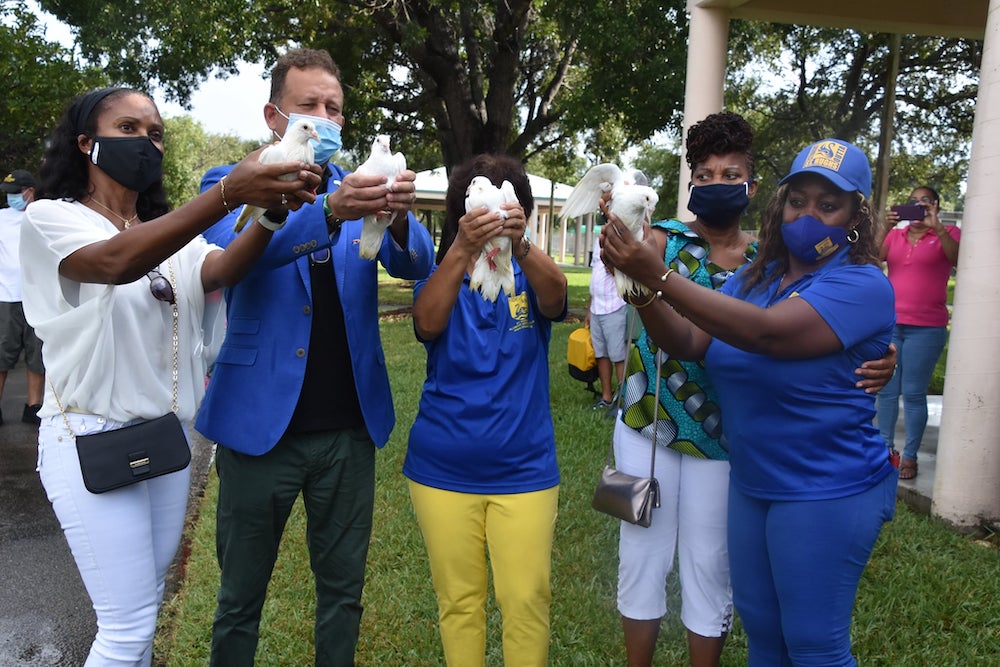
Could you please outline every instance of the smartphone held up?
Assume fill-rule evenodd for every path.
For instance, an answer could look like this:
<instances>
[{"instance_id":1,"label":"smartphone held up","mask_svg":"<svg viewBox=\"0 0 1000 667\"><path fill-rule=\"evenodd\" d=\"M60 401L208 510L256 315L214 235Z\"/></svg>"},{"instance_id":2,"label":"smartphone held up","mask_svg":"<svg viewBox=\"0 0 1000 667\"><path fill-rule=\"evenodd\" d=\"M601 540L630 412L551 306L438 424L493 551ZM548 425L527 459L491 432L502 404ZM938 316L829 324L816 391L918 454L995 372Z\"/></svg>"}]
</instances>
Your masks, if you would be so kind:
<instances>
[{"instance_id":1,"label":"smartphone held up","mask_svg":"<svg viewBox=\"0 0 1000 667\"><path fill-rule=\"evenodd\" d=\"M908 204L906 205L895 205L891 207L891 210L897 214L900 220L909 221L915 221L923 220L926 215L926 210L921 206L917 204Z\"/></svg>"}]
</instances>

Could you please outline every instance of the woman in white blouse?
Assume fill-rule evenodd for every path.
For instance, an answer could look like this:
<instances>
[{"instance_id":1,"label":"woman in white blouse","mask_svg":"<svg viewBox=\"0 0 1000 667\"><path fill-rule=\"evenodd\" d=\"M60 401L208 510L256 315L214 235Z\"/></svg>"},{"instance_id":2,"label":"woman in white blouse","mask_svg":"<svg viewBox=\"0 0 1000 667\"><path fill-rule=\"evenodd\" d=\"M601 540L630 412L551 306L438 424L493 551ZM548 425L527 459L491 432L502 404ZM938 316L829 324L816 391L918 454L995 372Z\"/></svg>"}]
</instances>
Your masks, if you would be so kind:
<instances>
[{"instance_id":1,"label":"woman in white blouse","mask_svg":"<svg viewBox=\"0 0 1000 667\"><path fill-rule=\"evenodd\" d=\"M222 336L221 298L207 293L237 282L267 246L272 232L262 224L247 229L226 251L207 243L199 234L237 205L249 203L267 208L271 227L292 209L316 198L307 190L319 183L318 167L297 162L260 165L257 151L242 161L220 184L173 211L168 211L162 180L163 123L154 102L143 93L124 88L106 88L85 93L70 105L49 140L34 202L27 208L21 241L25 315L42 340L48 381L39 430L38 472L66 536L97 615L98 629L86 666L150 665L156 619L167 571L180 542L188 493L189 468L98 495L84 488L74 437L115 429L175 412L184 423L192 419L203 394L205 371ZM292 182L278 178L285 173L296 175ZM175 339L173 317L179 320Z\"/></svg>"}]
</instances>

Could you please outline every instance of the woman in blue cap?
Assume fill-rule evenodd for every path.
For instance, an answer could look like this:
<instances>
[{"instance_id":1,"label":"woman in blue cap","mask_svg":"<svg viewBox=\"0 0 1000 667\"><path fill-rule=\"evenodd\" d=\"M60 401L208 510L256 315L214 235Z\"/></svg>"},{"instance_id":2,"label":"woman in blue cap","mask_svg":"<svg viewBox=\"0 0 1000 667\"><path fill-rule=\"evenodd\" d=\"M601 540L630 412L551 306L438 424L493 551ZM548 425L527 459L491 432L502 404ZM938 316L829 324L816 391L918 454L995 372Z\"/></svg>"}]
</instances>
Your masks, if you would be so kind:
<instances>
[{"instance_id":1,"label":"woman in blue cap","mask_svg":"<svg viewBox=\"0 0 1000 667\"><path fill-rule=\"evenodd\" d=\"M894 321L893 290L878 266L877 222L870 200L871 172L867 157L859 148L834 138L813 143L800 152L762 217L759 256L716 292L675 276L652 246L635 240L613 215L602 236L604 260L658 294L643 320L652 339L674 358L704 359L709 376L718 392L730 453L728 537L734 604L749 638L750 666L854 665L849 630L858 583L883 523L893 517L897 475L885 443L874 424L875 398L854 384L854 368L887 352Z\"/></svg>"}]
</instances>

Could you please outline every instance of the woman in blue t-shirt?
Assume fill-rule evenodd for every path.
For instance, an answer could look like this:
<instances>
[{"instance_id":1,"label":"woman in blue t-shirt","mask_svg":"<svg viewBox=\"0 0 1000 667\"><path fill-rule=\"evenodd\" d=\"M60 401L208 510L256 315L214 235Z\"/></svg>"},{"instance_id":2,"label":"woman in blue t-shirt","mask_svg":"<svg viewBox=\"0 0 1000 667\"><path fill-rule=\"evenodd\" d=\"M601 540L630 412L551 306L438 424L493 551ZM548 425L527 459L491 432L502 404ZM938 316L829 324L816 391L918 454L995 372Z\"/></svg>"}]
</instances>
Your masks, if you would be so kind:
<instances>
[{"instance_id":1,"label":"woman in blue t-shirt","mask_svg":"<svg viewBox=\"0 0 1000 667\"><path fill-rule=\"evenodd\" d=\"M758 257L716 292L675 275L652 245L637 242L614 217L602 234L604 260L658 294L643 315L649 337L676 359L705 359L708 376L718 393L730 456L728 539L734 603L749 637L750 665L854 665L848 632L858 583L883 522L893 517L897 476L884 441L873 424L874 396L846 381L865 360L882 357L890 341L894 317L892 288L878 267L877 224L870 201L871 173L867 158L856 146L832 139L815 142L799 153L763 216Z\"/></svg>"},{"instance_id":2,"label":"woman in blue t-shirt","mask_svg":"<svg viewBox=\"0 0 1000 667\"><path fill-rule=\"evenodd\" d=\"M414 330L427 349L427 375L415 423L411 430L403 472L409 479L410 495L426 546L439 607L440 630L447 665L463 667L485 664L487 546L497 600L502 611L504 664L544 667L548 660L551 552L557 508L559 476L549 398L548 351L552 322L564 318L567 306L567 280L548 254L533 247L523 233L534 202L526 172L519 160L503 155L479 155L452 170L446 197L446 217L436 266L429 278L415 284ZM488 240L509 239L513 270L513 288L488 299L489 290L470 288L470 278ZM518 201L501 204L499 212L481 206L466 212L467 187L476 176L486 176L496 187L509 180ZM488 266L504 271L503 250L491 243Z\"/></svg>"}]
</instances>

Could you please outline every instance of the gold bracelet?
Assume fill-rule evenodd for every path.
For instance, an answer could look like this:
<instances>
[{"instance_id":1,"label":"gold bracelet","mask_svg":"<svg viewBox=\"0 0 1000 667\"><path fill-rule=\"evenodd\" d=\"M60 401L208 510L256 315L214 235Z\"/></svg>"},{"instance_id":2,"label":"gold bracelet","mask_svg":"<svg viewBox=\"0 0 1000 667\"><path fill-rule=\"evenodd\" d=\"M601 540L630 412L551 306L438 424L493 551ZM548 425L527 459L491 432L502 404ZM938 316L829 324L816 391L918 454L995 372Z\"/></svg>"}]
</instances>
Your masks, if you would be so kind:
<instances>
[{"instance_id":1,"label":"gold bracelet","mask_svg":"<svg viewBox=\"0 0 1000 667\"><path fill-rule=\"evenodd\" d=\"M233 210L229 205L226 199L225 186L225 179L228 175L221 177L219 182L220 186L222 202L226 210L230 212Z\"/></svg>"},{"instance_id":2,"label":"gold bracelet","mask_svg":"<svg viewBox=\"0 0 1000 667\"><path fill-rule=\"evenodd\" d=\"M630 299L627 300L629 304L633 306L638 309L644 308L650 305L658 298L662 296L662 292L658 291L652 295L649 300L644 303L640 304L636 303Z\"/></svg>"},{"instance_id":3,"label":"gold bracelet","mask_svg":"<svg viewBox=\"0 0 1000 667\"><path fill-rule=\"evenodd\" d=\"M669 275L675 272L673 268L667 267L667 269L665 273L660 277L660 281L661 283L665 283Z\"/></svg>"}]
</instances>

